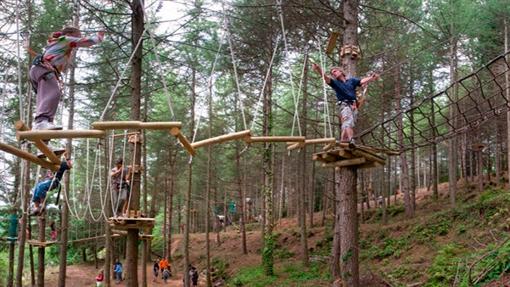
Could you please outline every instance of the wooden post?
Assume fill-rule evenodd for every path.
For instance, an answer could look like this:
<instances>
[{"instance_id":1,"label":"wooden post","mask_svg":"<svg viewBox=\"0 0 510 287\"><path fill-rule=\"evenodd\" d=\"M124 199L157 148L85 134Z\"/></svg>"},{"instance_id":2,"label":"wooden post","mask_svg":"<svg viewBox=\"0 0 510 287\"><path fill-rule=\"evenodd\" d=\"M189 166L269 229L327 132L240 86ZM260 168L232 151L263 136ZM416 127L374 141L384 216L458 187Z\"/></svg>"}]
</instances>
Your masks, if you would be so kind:
<instances>
[{"instance_id":1,"label":"wooden post","mask_svg":"<svg viewBox=\"0 0 510 287\"><path fill-rule=\"evenodd\" d=\"M45 274L45 249L44 245L42 245L38 247L38 264L37 285L39 287L43 287L45 286L44 282ZM45 241L45 228L46 224L45 217L45 212L43 211L37 219L38 219L38 223L39 231L38 236L39 242L44 243Z\"/></svg>"},{"instance_id":2,"label":"wooden post","mask_svg":"<svg viewBox=\"0 0 510 287\"><path fill-rule=\"evenodd\" d=\"M195 156L196 154L196 152L191 144L183 134L182 134L180 129L176 128L172 128L170 131L170 135L171 134L177 138L181 144L188 152L191 156Z\"/></svg>"},{"instance_id":3,"label":"wooden post","mask_svg":"<svg viewBox=\"0 0 510 287\"><path fill-rule=\"evenodd\" d=\"M37 139L33 141L35 145L41 152L45 154L48 159L54 164L56 165L60 165L60 161L59 159L49 148L42 140L38 139ZM24 123L23 121L17 121L15 124L15 128L18 132L21 131L28 131L29 129Z\"/></svg>"},{"instance_id":4,"label":"wooden post","mask_svg":"<svg viewBox=\"0 0 510 287\"><path fill-rule=\"evenodd\" d=\"M57 171L59 167L59 166L45 160L41 159L34 155L30 153L12 146L0 142L0 150L7 152L25 160L32 162L41 166L45 168L47 168L53 171Z\"/></svg>"}]
</instances>

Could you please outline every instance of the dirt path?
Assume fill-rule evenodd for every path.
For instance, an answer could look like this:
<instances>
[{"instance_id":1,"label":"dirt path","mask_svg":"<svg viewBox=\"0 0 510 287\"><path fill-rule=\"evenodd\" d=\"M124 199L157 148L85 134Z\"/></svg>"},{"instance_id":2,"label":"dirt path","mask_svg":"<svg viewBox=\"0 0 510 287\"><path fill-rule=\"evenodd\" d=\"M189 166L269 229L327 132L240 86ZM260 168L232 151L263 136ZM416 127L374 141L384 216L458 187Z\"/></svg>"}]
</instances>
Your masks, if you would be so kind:
<instances>
[{"instance_id":1,"label":"dirt path","mask_svg":"<svg viewBox=\"0 0 510 287\"><path fill-rule=\"evenodd\" d=\"M67 272L66 285L76 287L86 287L95 286L95 276L99 273L100 269L96 269L94 265L85 265L82 264L78 265L71 265L67 266ZM152 272L152 263L146 264L148 280L148 286L182 286L182 278L177 277L173 277L165 284L161 278L161 273L159 278L154 283ZM57 286L58 280L58 266L47 268L45 284L47 286ZM125 281L115 285L115 281L112 280L113 286L117 286L121 287L126 286ZM139 271L138 278L140 285L142 276L141 268L138 268Z\"/></svg>"}]
</instances>

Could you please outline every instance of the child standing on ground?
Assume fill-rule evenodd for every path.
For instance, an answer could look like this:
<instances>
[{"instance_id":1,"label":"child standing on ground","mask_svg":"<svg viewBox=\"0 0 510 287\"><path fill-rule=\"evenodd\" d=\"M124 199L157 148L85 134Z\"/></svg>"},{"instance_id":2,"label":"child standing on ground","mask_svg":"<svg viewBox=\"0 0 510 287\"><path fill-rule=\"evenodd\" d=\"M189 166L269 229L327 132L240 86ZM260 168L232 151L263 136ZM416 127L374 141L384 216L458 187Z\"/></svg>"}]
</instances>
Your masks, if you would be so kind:
<instances>
[{"instance_id":1,"label":"child standing on ground","mask_svg":"<svg viewBox=\"0 0 510 287\"><path fill-rule=\"evenodd\" d=\"M103 285L104 277L104 273L102 269L99 274L96 277L96 287L102 287Z\"/></svg>"},{"instance_id":2,"label":"child standing on ground","mask_svg":"<svg viewBox=\"0 0 510 287\"><path fill-rule=\"evenodd\" d=\"M153 282L156 282L157 277L158 279L159 271L159 263L161 259L162 258L157 258L159 259L155 261L153 267Z\"/></svg>"}]
</instances>

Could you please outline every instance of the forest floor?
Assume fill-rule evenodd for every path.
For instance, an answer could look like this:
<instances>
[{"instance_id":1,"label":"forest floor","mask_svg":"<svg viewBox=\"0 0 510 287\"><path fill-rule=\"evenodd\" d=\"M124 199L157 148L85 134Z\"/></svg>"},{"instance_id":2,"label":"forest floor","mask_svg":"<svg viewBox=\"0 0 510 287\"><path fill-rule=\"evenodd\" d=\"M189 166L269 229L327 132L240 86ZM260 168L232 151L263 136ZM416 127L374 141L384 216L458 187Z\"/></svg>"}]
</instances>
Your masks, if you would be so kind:
<instances>
[{"instance_id":1,"label":"forest floor","mask_svg":"<svg viewBox=\"0 0 510 287\"><path fill-rule=\"evenodd\" d=\"M491 189L481 194L477 192L475 186L459 183L458 208L452 210L449 206L447 182L439 186L440 199L436 202L432 198L431 190L421 189L417 191L417 210L413 219L405 216L400 194L396 197L399 204L395 205L393 199L388 210L389 224L381 224L381 211L373 208L364 212L364 220L360 227L360 260L361 286L449 286L454 277L460 283L464 274L471 269L474 280L487 283L474 286L509 286L510 276L504 274L487 279L483 275L486 271L484 260L475 261L484 254L490 246L501 246L510 228L510 211L507 206L510 202L510 196L500 191ZM247 224L247 242L248 254L243 255L239 231L232 228L220 234L220 245L216 240L216 233L211 233L211 254L214 278L219 282L225 280L229 286L331 286L328 263L332 237L332 221L328 218L325 226L320 226L322 214L317 212L314 216L314 226L308 230L308 247L312 267L302 267L300 257L300 230L295 218L287 218L278 222L275 231L277 242L275 253L275 277L264 276L261 267L261 235L258 224ZM67 281L73 286L92 286L98 271L93 264L69 265ZM172 270L174 277L165 285L172 286L181 286L183 265L182 236L178 234L172 238ZM190 234L190 261L202 271L205 266L205 234ZM46 278L49 287L54 285L58 276L58 267L52 267L47 270ZM148 286L165 286L160 278L152 283L152 263L147 263ZM155 251L161 248L161 240L156 237L152 245ZM199 286L205 286L205 276L201 272ZM510 259L510 245L507 252ZM141 270L138 277L141 282Z\"/></svg>"}]
</instances>

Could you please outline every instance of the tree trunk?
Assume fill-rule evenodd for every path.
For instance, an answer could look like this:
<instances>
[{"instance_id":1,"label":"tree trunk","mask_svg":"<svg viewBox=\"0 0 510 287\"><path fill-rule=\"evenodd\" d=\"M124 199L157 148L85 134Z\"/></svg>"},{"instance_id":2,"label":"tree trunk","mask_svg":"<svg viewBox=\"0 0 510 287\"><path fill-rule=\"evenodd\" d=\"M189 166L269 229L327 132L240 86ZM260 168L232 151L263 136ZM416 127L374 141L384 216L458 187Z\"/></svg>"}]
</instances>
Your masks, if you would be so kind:
<instances>
[{"instance_id":1,"label":"tree trunk","mask_svg":"<svg viewBox=\"0 0 510 287\"><path fill-rule=\"evenodd\" d=\"M247 254L248 253L247 248L246 238L245 221L245 211L244 213L245 206L244 201L245 203L245 198L243 189L242 176L242 169L240 161L240 157L241 157L239 149L240 149L239 144L236 144L236 170L238 190L239 202L239 211L240 223L239 221L240 226L242 253Z\"/></svg>"},{"instance_id":2,"label":"tree trunk","mask_svg":"<svg viewBox=\"0 0 510 287\"><path fill-rule=\"evenodd\" d=\"M37 282L37 286L40 287L44 287L45 269L45 248L43 247L38 247L38 265ZM43 242L45 242L45 229L46 225L45 212L44 210L37 218L38 222L39 233L38 234L38 241Z\"/></svg>"},{"instance_id":3,"label":"tree trunk","mask_svg":"<svg viewBox=\"0 0 510 287\"><path fill-rule=\"evenodd\" d=\"M409 177L409 171L406 154L403 149L404 143L404 135L403 116L401 112L403 110L402 105L402 100L400 84L400 64L396 65L394 77L395 91L396 111L399 115L397 119L398 131L397 130L400 149L400 163L401 179L400 190L404 196L404 200L405 212L408 217L414 216L414 212L411 200L412 200L410 192Z\"/></svg>"},{"instance_id":4,"label":"tree trunk","mask_svg":"<svg viewBox=\"0 0 510 287\"><path fill-rule=\"evenodd\" d=\"M143 47L143 40L134 54L132 61L131 86L131 97L132 101L131 112L131 120L141 120L141 86ZM127 256L126 261L127 265L126 272L126 283L128 287L138 287L138 274L137 270L138 266L138 239L139 229L129 229L127 235L126 252ZM135 139L135 143L130 143L132 146L132 152L135 156L133 165L135 169L132 173L132 181L131 192L128 205L128 214L130 210L139 211L140 207L140 172L141 160L141 140ZM143 2L140 0L133 0L131 4L132 14L132 46L134 50L143 34L144 28L144 21Z\"/></svg>"},{"instance_id":5,"label":"tree trunk","mask_svg":"<svg viewBox=\"0 0 510 287\"><path fill-rule=\"evenodd\" d=\"M339 175L336 167L333 174L334 182L334 198L333 202L334 214L334 230L332 246L332 251L331 260L332 258L331 266L331 270L333 278L337 279L341 278L340 262L341 246L341 235L342 229L340 224L340 220L341 215L339 206L340 198L340 180Z\"/></svg>"},{"instance_id":6,"label":"tree trunk","mask_svg":"<svg viewBox=\"0 0 510 287\"><path fill-rule=\"evenodd\" d=\"M454 126L449 128L453 131L457 124L456 119L455 103L457 99L457 55L456 57L457 49L457 40L453 37L451 38L450 55L450 81L453 86L451 91L453 94L451 104L449 108L450 123ZM458 138L454 137L449 140L448 156L449 188L450 203L453 208L455 206L457 187L457 139ZM453 30L453 23L452 28Z\"/></svg>"},{"instance_id":7,"label":"tree trunk","mask_svg":"<svg viewBox=\"0 0 510 287\"><path fill-rule=\"evenodd\" d=\"M211 266L210 243L210 239L209 235L210 229L210 223L211 219L210 216L211 212L210 207L211 192L212 176L212 148L210 144L207 148L207 168L206 191L206 199L205 206L206 204L205 220L206 252L206 287L212 287L211 274ZM213 83L211 74L209 85L209 91L207 99L208 107L208 138L212 138L212 123L213 119L212 98L212 87ZM225 212L225 225L226 227L227 217Z\"/></svg>"},{"instance_id":8,"label":"tree trunk","mask_svg":"<svg viewBox=\"0 0 510 287\"><path fill-rule=\"evenodd\" d=\"M191 225L190 214L191 198L192 190L192 186L193 166L191 160L188 165L188 183L187 190L185 194L184 233L184 246L183 244L184 252L184 287L190 287L190 279L188 266L191 264L189 256L189 250L190 240L189 236L190 232L190 223ZM191 120L190 129L192 135L195 128L195 116L196 86L196 70L192 68L192 72L191 93L192 94L191 101L191 114L190 116Z\"/></svg>"},{"instance_id":9,"label":"tree trunk","mask_svg":"<svg viewBox=\"0 0 510 287\"><path fill-rule=\"evenodd\" d=\"M342 234L340 242L340 267L342 280L346 286L359 286L359 272L358 257L359 253L358 244L359 239L358 234L357 203L357 192L356 188L357 184L357 168L346 167L338 169L339 185L337 188L340 192L339 196L340 200L339 205L339 223L342 229L341 232Z\"/></svg>"},{"instance_id":10,"label":"tree trunk","mask_svg":"<svg viewBox=\"0 0 510 287\"><path fill-rule=\"evenodd\" d=\"M263 243L262 262L265 275L270 276L274 275L274 259L273 254L275 246L273 231L273 182L272 143L264 143L263 146L263 198L264 209L263 226ZM268 136L272 134L272 80L271 76L272 67L269 67L266 89L263 93L264 97L263 106L263 135ZM271 48L273 46L271 42L270 44Z\"/></svg>"},{"instance_id":11,"label":"tree trunk","mask_svg":"<svg viewBox=\"0 0 510 287\"><path fill-rule=\"evenodd\" d=\"M504 19L504 45L505 52L509 51L508 36L509 38L508 20ZM505 73L505 77L506 97L507 101L510 101L510 91L509 86L510 88L509 72ZM507 145L510 147L510 109L507 113L507 120L506 118L507 126ZM507 174L509 185L510 183L510 148L508 148L507 149ZM510 58L507 54L506 58L507 64L510 60Z\"/></svg>"},{"instance_id":12,"label":"tree trunk","mask_svg":"<svg viewBox=\"0 0 510 287\"><path fill-rule=\"evenodd\" d=\"M337 174L340 178L340 185L336 187L337 191L340 195L339 209L340 217L341 236L340 241L340 266L342 280L346 286L358 287L359 283L358 248L359 248L358 239L357 197L356 182L357 172L357 168L345 167L338 168ZM343 13L345 24L345 28L343 36L343 45L358 45L357 33L358 25L358 0L351 0L343 2ZM342 59L342 66L349 76L355 75L357 71L357 60L355 57L345 56Z\"/></svg>"},{"instance_id":13,"label":"tree trunk","mask_svg":"<svg viewBox=\"0 0 510 287\"><path fill-rule=\"evenodd\" d=\"M307 149L306 144L301 151L301 164L298 166L300 174L299 175L299 184L298 189L300 193L299 206L299 223L301 231L301 248L303 264L305 266L309 266L309 259L307 239L306 212L306 197L308 184L307 167L307 163L308 159L306 155L307 153ZM307 134L306 128L307 108L306 76L308 71L307 66L307 55L305 55L306 58L303 72L304 76L303 94L302 109L302 122L304 123L302 135L306 138ZM311 201L309 205L312 205Z\"/></svg>"}]
</instances>

